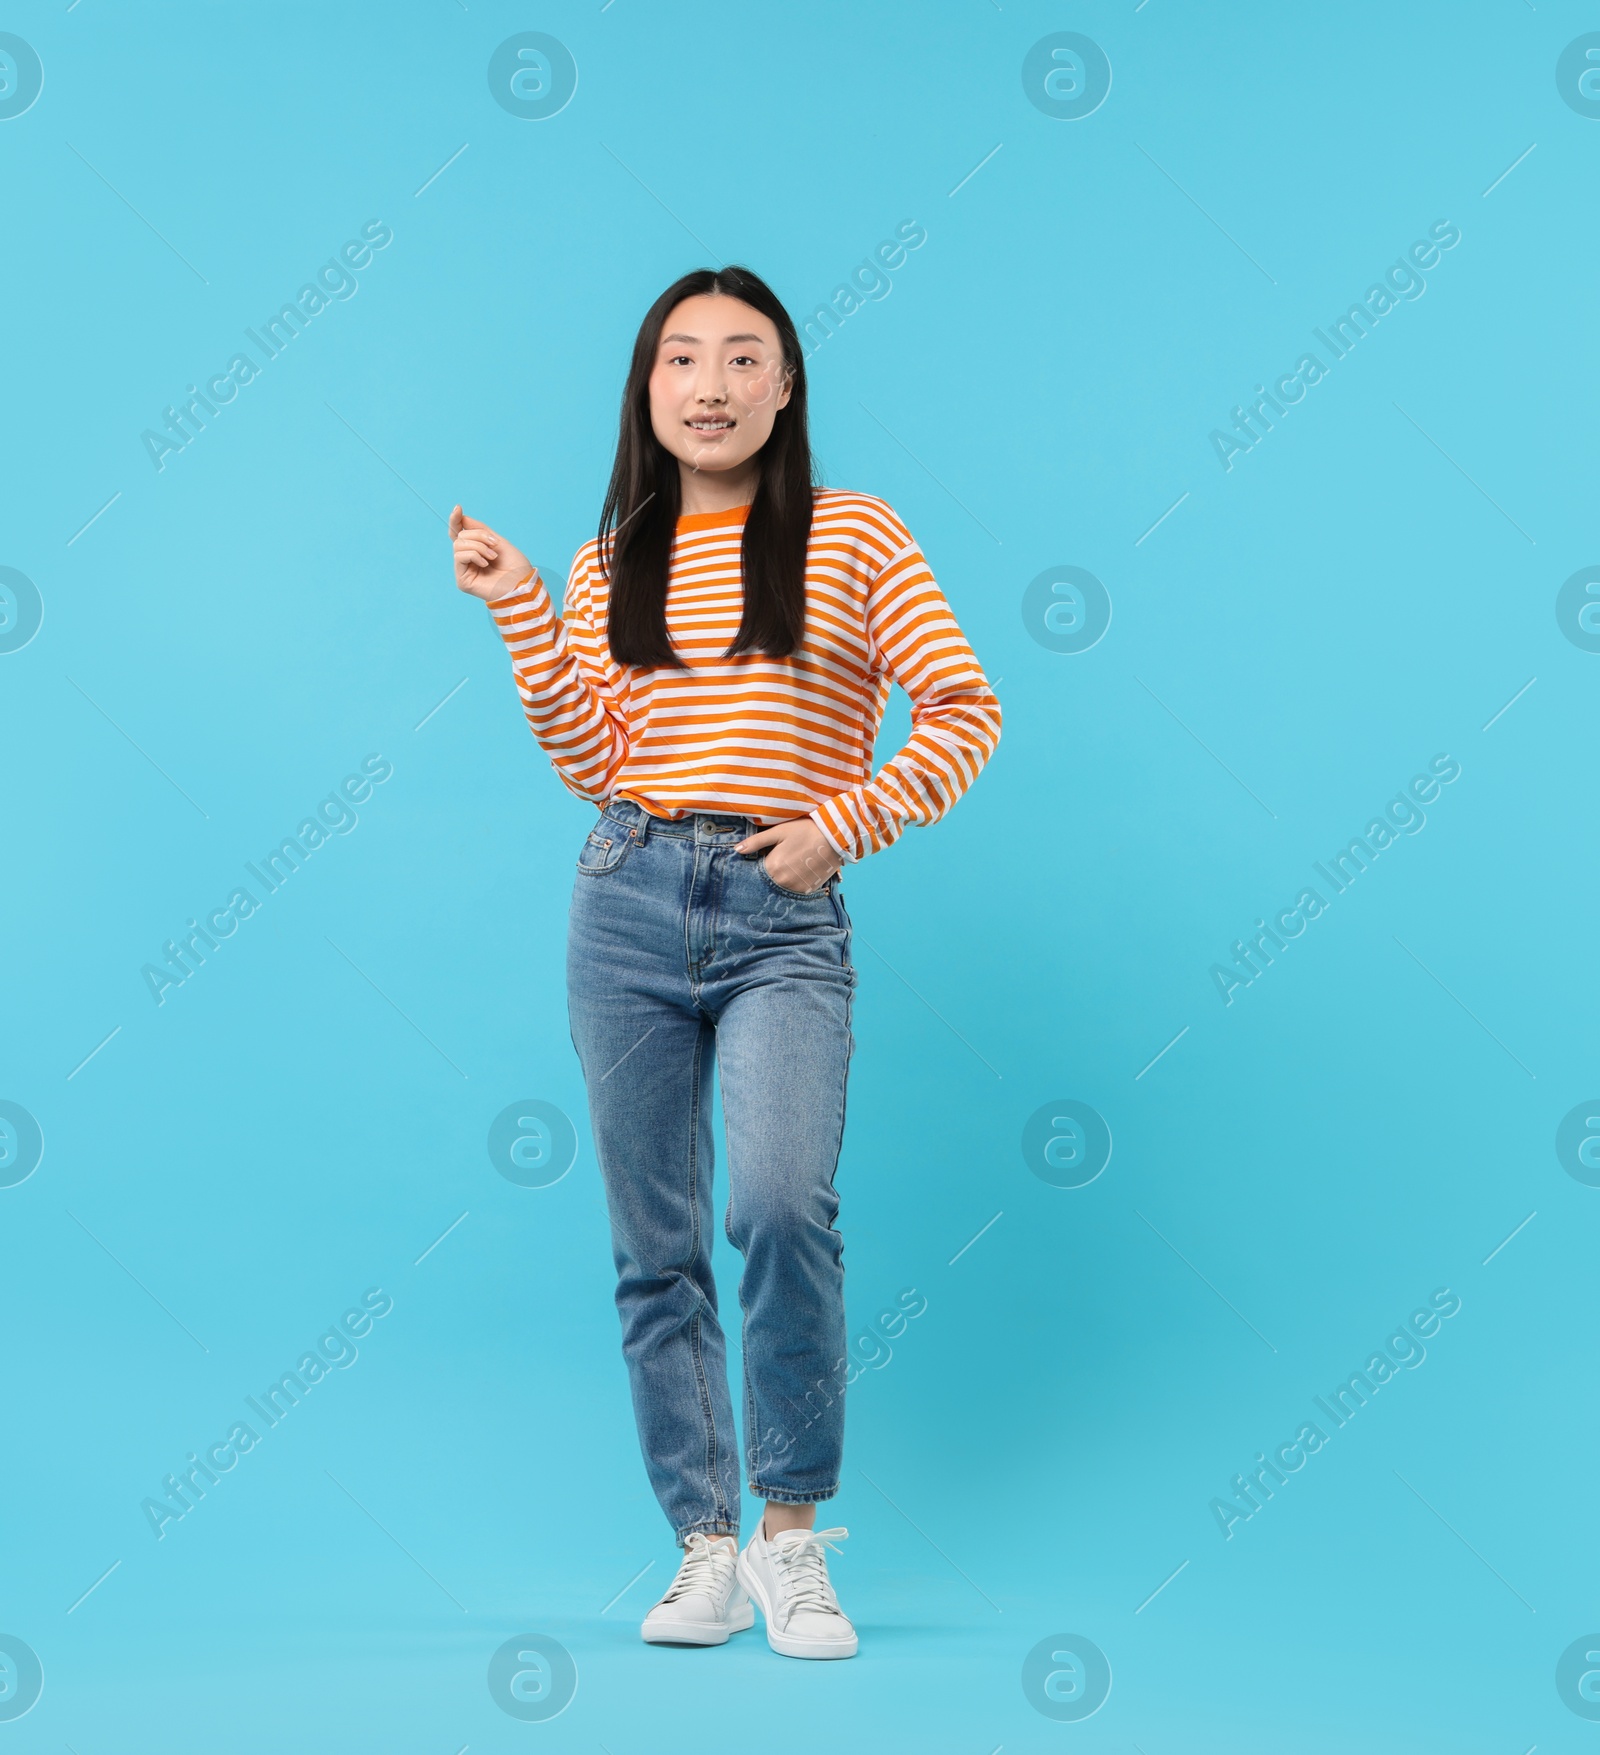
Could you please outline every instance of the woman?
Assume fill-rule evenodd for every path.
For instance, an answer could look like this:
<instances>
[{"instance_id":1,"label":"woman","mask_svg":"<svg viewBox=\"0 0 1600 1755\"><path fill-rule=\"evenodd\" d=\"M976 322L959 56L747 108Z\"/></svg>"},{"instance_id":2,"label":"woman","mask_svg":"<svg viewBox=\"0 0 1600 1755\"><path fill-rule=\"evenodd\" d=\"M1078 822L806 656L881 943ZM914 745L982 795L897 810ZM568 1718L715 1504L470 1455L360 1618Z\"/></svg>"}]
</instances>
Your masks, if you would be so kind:
<instances>
[{"instance_id":1,"label":"woman","mask_svg":"<svg viewBox=\"0 0 1600 1755\"><path fill-rule=\"evenodd\" d=\"M999 739L1000 708L915 543L888 505L867 495L813 488L803 356L791 318L760 278L736 267L685 275L654 302L636 338L599 534L576 555L559 617L540 576L514 545L456 507L450 521L458 587L486 601L508 649L525 715L565 785L603 810L579 855L568 933L569 1013L610 1213L623 1344L642 1450L653 1487L685 1553L674 1583L642 1623L646 1641L710 1646L751 1625L759 1603L773 1650L802 1659L852 1657L858 1640L829 1583L826 1550L848 1532L814 1529L815 1507L839 1490L847 1348L835 1173L842 1139L855 981L839 868L889 845L907 824L936 822L968 787ZM742 1255L745 1465L765 1516L741 1553L738 1452L712 1268L712 1073L719 1058L729 1161L728 1239ZM870 761L892 678L914 704L911 740L873 777Z\"/></svg>"}]
</instances>

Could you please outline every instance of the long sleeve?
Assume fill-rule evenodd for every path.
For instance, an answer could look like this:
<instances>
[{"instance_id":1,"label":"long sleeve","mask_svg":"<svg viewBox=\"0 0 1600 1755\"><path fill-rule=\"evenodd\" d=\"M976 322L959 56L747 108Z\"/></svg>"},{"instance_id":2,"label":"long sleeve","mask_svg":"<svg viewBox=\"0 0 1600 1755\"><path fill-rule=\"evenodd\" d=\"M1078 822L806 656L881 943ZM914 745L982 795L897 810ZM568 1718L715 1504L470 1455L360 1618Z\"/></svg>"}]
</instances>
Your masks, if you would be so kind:
<instances>
[{"instance_id":1,"label":"long sleeve","mask_svg":"<svg viewBox=\"0 0 1600 1755\"><path fill-rule=\"evenodd\" d=\"M563 617L558 615L537 569L512 592L489 605L491 616L510 653L518 691L529 725L567 789L592 802L604 804L628 755L629 741L626 717L606 669L604 643L593 622L588 571L580 554L569 581Z\"/></svg>"},{"instance_id":2,"label":"long sleeve","mask_svg":"<svg viewBox=\"0 0 1600 1755\"><path fill-rule=\"evenodd\" d=\"M969 787L997 745L1001 729L1001 708L918 547L900 527L907 540L884 563L870 587L866 625L878 662L908 694L913 709L910 740L872 779L830 798L810 813L829 842L848 861L890 846L907 824L929 825L939 820Z\"/></svg>"}]
</instances>

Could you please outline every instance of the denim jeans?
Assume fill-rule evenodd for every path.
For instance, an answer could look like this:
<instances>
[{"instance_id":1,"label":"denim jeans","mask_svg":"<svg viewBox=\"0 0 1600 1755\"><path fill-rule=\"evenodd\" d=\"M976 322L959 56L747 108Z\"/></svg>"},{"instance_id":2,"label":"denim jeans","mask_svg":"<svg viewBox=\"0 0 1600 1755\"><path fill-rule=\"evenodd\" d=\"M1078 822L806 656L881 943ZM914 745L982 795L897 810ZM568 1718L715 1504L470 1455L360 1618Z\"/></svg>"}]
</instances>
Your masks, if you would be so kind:
<instances>
[{"instance_id":1,"label":"denim jeans","mask_svg":"<svg viewBox=\"0 0 1600 1755\"><path fill-rule=\"evenodd\" d=\"M754 1496L792 1504L826 1500L839 1490L846 1335L835 1179L844 1123L855 971L850 960L850 927L837 876L809 896L781 889L766 875L764 858L733 851L759 825L745 817L704 813L668 821L620 799L608 806L581 851L569 918L568 987L572 1037L582 1065L611 1226L623 1347L640 1441L653 1489L681 1544L694 1531L737 1533L741 1515L739 1458L712 1264L713 1082L719 1060L728 1161L727 1238L740 1253L746 1479Z\"/></svg>"}]
</instances>

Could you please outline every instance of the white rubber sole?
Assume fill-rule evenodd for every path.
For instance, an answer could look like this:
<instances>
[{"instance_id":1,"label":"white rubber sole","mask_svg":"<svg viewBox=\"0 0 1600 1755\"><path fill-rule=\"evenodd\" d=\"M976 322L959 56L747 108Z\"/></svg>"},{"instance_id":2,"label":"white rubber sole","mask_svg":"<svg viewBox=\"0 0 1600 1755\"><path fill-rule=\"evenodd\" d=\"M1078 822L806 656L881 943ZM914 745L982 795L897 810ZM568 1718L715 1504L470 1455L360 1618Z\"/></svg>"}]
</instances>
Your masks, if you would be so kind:
<instances>
[{"instance_id":1,"label":"white rubber sole","mask_svg":"<svg viewBox=\"0 0 1600 1755\"><path fill-rule=\"evenodd\" d=\"M727 1619L720 1624L694 1623L662 1617L659 1621L647 1616L641 1627L641 1636L644 1642L704 1647L725 1644L733 1633L749 1629L754 1623L755 1614L753 1605L747 1600L742 1606L731 1608Z\"/></svg>"},{"instance_id":2,"label":"white rubber sole","mask_svg":"<svg viewBox=\"0 0 1600 1755\"><path fill-rule=\"evenodd\" d=\"M754 1570L747 1566L744 1554L741 1550L737 1567L738 1581L761 1609L769 1647L778 1654L800 1659L817 1660L845 1659L857 1655L859 1641L853 1629L848 1636L830 1640L803 1639L775 1630L770 1608L760 1581Z\"/></svg>"}]
</instances>

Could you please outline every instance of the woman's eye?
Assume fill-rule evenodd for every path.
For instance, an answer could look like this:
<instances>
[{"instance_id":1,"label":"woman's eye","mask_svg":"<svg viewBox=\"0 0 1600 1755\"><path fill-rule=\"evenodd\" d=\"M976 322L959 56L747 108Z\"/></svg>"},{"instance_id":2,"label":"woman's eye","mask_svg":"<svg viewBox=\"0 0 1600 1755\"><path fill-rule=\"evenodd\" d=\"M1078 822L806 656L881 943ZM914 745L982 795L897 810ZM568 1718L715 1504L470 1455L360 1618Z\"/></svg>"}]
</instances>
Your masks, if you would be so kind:
<instances>
[{"instance_id":1,"label":"woman's eye","mask_svg":"<svg viewBox=\"0 0 1600 1755\"><path fill-rule=\"evenodd\" d=\"M758 363L750 356L745 356L741 355L735 357L731 363L735 365L746 365L753 366Z\"/></svg>"}]
</instances>

